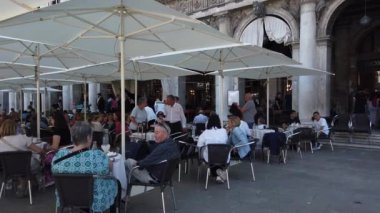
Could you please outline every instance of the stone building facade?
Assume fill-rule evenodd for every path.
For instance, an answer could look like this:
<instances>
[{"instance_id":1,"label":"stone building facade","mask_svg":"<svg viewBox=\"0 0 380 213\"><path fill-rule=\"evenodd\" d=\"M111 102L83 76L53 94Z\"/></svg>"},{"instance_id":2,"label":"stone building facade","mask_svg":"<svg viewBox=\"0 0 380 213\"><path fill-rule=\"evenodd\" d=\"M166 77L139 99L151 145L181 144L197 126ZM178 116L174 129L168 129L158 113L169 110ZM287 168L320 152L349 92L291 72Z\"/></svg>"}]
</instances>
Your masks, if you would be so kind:
<instances>
[{"instance_id":1,"label":"stone building facade","mask_svg":"<svg viewBox=\"0 0 380 213\"><path fill-rule=\"evenodd\" d=\"M331 108L339 113L351 113L355 109L352 100L358 90L375 91L380 88L378 79L380 67L378 62L380 61L380 40L378 35L380 31L380 1L374 0L230 0L160 0L160 2L172 8L187 14L241 41L252 41L258 45L262 44L260 36L264 36L285 46L289 46L291 50L291 57L304 65L332 72L336 76L305 76L292 78L292 108L299 111L301 119L308 120L314 110L329 116ZM240 93L244 92L238 84L239 80L235 79L225 79L226 90L232 90L240 88ZM256 26L259 20L265 21L270 19L275 21L267 25L275 26L268 31L266 22L264 24L264 30ZM368 23L362 19L365 13L371 18ZM218 94L217 84L215 84L216 100L223 94ZM288 35L284 37L284 31L288 31ZM216 105L216 111L220 110L220 106ZM273 100L275 92L270 95ZM276 25L277 22L285 24ZM277 87L277 91L282 89Z\"/></svg>"}]
</instances>

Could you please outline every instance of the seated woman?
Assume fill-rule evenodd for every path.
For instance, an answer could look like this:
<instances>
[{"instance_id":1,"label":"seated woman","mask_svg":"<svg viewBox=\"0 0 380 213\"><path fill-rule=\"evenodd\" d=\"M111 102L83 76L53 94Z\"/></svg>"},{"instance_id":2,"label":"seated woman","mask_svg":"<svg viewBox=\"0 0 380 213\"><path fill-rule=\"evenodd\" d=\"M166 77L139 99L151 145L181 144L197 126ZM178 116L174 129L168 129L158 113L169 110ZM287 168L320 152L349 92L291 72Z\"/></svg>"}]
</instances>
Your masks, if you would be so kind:
<instances>
[{"instance_id":1,"label":"seated woman","mask_svg":"<svg viewBox=\"0 0 380 213\"><path fill-rule=\"evenodd\" d=\"M228 120L227 128L228 128L230 134L228 139L228 143L234 145L241 145L248 144L248 139L245 133L239 128L240 124L240 118L236 116L230 116ZM247 156L247 154L251 151L250 146L246 145L248 146L243 146L238 148L238 152L239 156L241 159Z\"/></svg>"},{"instance_id":2,"label":"seated woman","mask_svg":"<svg viewBox=\"0 0 380 213\"><path fill-rule=\"evenodd\" d=\"M73 149L62 149L57 152L53 159L52 172L55 174L63 173L80 174L109 175L111 163L106 155L101 151L97 149L89 149L92 143L92 135L91 126L86 122L80 121L75 124L72 129L74 145ZM94 181L94 193L93 198L92 211L97 212L103 212L113 204L117 193L117 183L112 179L108 179L96 178ZM71 153L76 153L68 158L61 158Z\"/></svg>"},{"instance_id":3,"label":"seated woman","mask_svg":"<svg viewBox=\"0 0 380 213\"><path fill-rule=\"evenodd\" d=\"M205 146L209 144L226 144L227 142L228 137L226 129L225 129L221 127L221 123L218 115L214 113L210 115L206 128L206 130L202 132L198 139L197 147L201 147ZM217 175L217 174L222 173L220 167L214 167L209 169L211 169L211 175L215 177L218 182L223 182L224 178ZM208 162L208 152L207 147L206 147L202 149L202 156L205 161Z\"/></svg>"},{"instance_id":4,"label":"seated woman","mask_svg":"<svg viewBox=\"0 0 380 213\"><path fill-rule=\"evenodd\" d=\"M51 143L50 149L53 150L58 150L60 146L61 147L69 145L71 145L71 137L70 130L63 115L60 111L56 111L52 113L51 119L51 123L53 126L52 131L53 129L52 145Z\"/></svg>"},{"instance_id":5,"label":"seated woman","mask_svg":"<svg viewBox=\"0 0 380 213\"><path fill-rule=\"evenodd\" d=\"M32 143L32 138L20 134L16 136L16 124L14 120L8 119L1 124L0 129L0 152L17 151L27 151L29 150L33 152L31 160L31 168L32 174L37 174L40 170L40 157L39 155L43 153L43 149ZM17 184L17 188L16 193L19 196L24 196L26 188L26 183L23 179L19 179L19 184Z\"/></svg>"}]
</instances>

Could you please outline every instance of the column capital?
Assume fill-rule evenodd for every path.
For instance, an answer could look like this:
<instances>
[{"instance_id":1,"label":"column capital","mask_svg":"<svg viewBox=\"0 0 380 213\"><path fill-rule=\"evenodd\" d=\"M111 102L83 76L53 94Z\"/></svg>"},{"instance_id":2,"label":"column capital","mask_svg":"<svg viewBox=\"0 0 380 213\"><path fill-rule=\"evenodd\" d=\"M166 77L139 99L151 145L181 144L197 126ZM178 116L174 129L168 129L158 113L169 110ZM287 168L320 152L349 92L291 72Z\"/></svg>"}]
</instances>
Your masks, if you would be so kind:
<instances>
[{"instance_id":1,"label":"column capital","mask_svg":"<svg viewBox=\"0 0 380 213\"><path fill-rule=\"evenodd\" d=\"M230 14L229 11L224 11L220 12L213 14L213 16L219 18L217 19L230 18Z\"/></svg>"}]
</instances>

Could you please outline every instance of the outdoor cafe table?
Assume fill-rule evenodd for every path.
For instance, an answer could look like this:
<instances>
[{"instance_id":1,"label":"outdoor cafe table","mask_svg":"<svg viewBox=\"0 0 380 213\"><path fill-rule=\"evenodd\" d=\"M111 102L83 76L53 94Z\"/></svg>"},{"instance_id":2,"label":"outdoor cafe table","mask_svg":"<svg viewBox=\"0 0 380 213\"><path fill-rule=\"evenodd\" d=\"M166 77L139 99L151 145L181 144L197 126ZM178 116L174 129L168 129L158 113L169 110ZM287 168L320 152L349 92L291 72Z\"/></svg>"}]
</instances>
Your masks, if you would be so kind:
<instances>
[{"instance_id":1,"label":"outdoor cafe table","mask_svg":"<svg viewBox=\"0 0 380 213\"><path fill-rule=\"evenodd\" d=\"M255 128L251 130L251 135L253 138L257 138L258 140L256 144L256 147L257 149L261 147L262 143L263 137L266 133L271 133L276 131L272 129L255 129Z\"/></svg>"},{"instance_id":2,"label":"outdoor cafe table","mask_svg":"<svg viewBox=\"0 0 380 213\"><path fill-rule=\"evenodd\" d=\"M132 140L132 138L144 140L148 141L152 141L156 140L154 138L154 132L148 132L144 133L136 132L134 133L132 133L130 137Z\"/></svg>"},{"instance_id":3,"label":"outdoor cafe table","mask_svg":"<svg viewBox=\"0 0 380 213\"><path fill-rule=\"evenodd\" d=\"M125 167L125 161L120 154L112 152L108 152L107 155L112 163L112 168L111 175L113 176L120 181L121 186L122 190L122 197L123 199L126 195L127 189L127 179Z\"/></svg>"}]
</instances>

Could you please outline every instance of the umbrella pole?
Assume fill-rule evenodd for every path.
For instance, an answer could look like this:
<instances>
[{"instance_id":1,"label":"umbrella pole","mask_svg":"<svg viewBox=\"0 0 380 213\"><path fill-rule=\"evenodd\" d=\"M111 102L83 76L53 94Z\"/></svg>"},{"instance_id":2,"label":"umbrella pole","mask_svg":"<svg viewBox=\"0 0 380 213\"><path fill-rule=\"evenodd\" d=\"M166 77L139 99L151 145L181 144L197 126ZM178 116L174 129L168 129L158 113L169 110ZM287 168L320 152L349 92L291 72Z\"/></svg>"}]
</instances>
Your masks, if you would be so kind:
<instances>
[{"instance_id":1,"label":"umbrella pole","mask_svg":"<svg viewBox=\"0 0 380 213\"><path fill-rule=\"evenodd\" d=\"M87 90L86 81L85 79L83 86L84 84L84 100L83 104L84 114L84 121L87 121Z\"/></svg>"},{"instance_id":2,"label":"umbrella pole","mask_svg":"<svg viewBox=\"0 0 380 213\"><path fill-rule=\"evenodd\" d=\"M40 100L40 80L39 76L40 58L40 54L39 50L40 46L38 44L36 47L36 51L35 56L36 54L35 61L36 65L35 66L35 76L36 86L37 92L36 90L37 96L36 101L37 121L36 120L37 128L37 138L40 139L40 117L41 113Z\"/></svg>"},{"instance_id":3,"label":"umbrella pole","mask_svg":"<svg viewBox=\"0 0 380 213\"><path fill-rule=\"evenodd\" d=\"M20 123L24 122L23 121L22 119L23 109L23 92L21 88L20 87L19 93L20 91L19 102L19 109Z\"/></svg>"},{"instance_id":4,"label":"umbrella pole","mask_svg":"<svg viewBox=\"0 0 380 213\"><path fill-rule=\"evenodd\" d=\"M269 78L267 78L266 93L267 91L267 101L266 99L267 103L266 112L267 113L266 117L267 121L267 127L269 127Z\"/></svg>"},{"instance_id":5,"label":"umbrella pole","mask_svg":"<svg viewBox=\"0 0 380 213\"><path fill-rule=\"evenodd\" d=\"M138 96L137 92L138 86L137 75L135 75L135 80L134 84L135 92L135 98L134 96L135 102L135 106L137 106L137 96Z\"/></svg>"},{"instance_id":6,"label":"umbrella pole","mask_svg":"<svg viewBox=\"0 0 380 213\"><path fill-rule=\"evenodd\" d=\"M125 67L124 59L125 49L125 39L124 24L124 17L123 13L120 13L121 24L120 27L120 33L121 33L118 39L119 39L120 53L120 71L121 91L121 141L121 153L124 160L125 158L125 130L125 124L126 126L125 117Z\"/></svg>"},{"instance_id":7,"label":"umbrella pole","mask_svg":"<svg viewBox=\"0 0 380 213\"><path fill-rule=\"evenodd\" d=\"M50 100L48 100L48 94L47 85L47 81L46 79L44 83L45 83L44 87L45 85L44 89L45 93L44 96L45 94L45 116L47 116L47 112L49 107L49 104Z\"/></svg>"}]
</instances>

